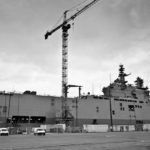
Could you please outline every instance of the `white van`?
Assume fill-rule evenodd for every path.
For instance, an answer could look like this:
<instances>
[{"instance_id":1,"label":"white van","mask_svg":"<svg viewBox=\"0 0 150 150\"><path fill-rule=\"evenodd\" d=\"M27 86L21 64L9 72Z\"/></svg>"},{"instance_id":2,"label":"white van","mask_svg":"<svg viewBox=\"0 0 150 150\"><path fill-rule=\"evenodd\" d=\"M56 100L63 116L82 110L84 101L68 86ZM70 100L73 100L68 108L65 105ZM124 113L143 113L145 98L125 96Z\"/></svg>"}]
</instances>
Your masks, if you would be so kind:
<instances>
[{"instance_id":1,"label":"white van","mask_svg":"<svg viewBox=\"0 0 150 150\"><path fill-rule=\"evenodd\" d=\"M40 128L34 128L33 132L35 136L36 135L45 135L46 133L46 131L44 129Z\"/></svg>"},{"instance_id":2,"label":"white van","mask_svg":"<svg viewBox=\"0 0 150 150\"><path fill-rule=\"evenodd\" d=\"M9 134L9 132L7 128L0 128L0 136L4 135L8 136Z\"/></svg>"}]
</instances>

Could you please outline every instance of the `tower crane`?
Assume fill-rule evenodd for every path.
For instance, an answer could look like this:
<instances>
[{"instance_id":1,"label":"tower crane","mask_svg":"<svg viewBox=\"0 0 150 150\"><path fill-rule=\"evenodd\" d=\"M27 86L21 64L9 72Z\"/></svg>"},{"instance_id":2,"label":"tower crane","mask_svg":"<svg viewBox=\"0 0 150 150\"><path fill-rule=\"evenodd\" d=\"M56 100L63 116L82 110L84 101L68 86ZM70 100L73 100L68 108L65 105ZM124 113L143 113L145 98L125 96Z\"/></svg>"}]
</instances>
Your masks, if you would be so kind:
<instances>
[{"instance_id":1,"label":"tower crane","mask_svg":"<svg viewBox=\"0 0 150 150\"><path fill-rule=\"evenodd\" d=\"M97 3L97 2L101 0L92 0L92 1L83 7L75 13L68 18L67 19L67 14L68 10L65 11L63 15L63 22L56 27L51 30L52 31L47 31L45 35L45 39L48 39L48 37L61 28L62 30L62 98L64 98L63 102L62 111L62 119L67 120L67 116L70 114L67 106L67 94L68 84L67 86L68 78L68 31L71 27L72 26L68 23L73 20L78 16L89 8L93 5Z\"/></svg>"}]
</instances>

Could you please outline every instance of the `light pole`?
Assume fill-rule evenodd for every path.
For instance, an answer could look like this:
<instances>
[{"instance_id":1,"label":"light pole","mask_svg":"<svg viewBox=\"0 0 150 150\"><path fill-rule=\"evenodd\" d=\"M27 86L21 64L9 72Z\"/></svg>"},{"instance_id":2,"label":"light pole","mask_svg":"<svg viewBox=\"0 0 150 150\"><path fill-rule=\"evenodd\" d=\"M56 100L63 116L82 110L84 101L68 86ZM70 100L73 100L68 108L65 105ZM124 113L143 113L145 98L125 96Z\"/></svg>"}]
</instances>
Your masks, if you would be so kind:
<instances>
[{"instance_id":1,"label":"light pole","mask_svg":"<svg viewBox=\"0 0 150 150\"><path fill-rule=\"evenodd\" d=\"M111 90L110 92L111 84L109 87L109 101L110 115L110 131L114 132L113 131L113 122L112 109L111 96Z\"/></svg>"}]
</instances>

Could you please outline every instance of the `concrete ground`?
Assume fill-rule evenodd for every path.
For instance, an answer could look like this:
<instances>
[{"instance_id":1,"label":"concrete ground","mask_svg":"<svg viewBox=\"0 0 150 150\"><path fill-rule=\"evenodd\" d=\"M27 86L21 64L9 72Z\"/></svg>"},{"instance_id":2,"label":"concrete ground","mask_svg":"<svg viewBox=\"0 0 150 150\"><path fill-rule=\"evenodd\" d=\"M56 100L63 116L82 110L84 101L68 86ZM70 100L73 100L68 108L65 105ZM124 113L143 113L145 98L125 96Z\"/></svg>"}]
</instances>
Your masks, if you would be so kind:
<instances>
[{"instance_id":1,"label":"concrete ground","mask_svg":"<svg viewBox=\"0 0 150 150\"><path fill-rule=\"evenodd\" d=\"M150 132L109 132L107 133L62 133L60 134L56 133L52 133L48 134L45 136L23 135L18 135L0 136L0 150L150 150Z\"/></svg>"}]
</instances>

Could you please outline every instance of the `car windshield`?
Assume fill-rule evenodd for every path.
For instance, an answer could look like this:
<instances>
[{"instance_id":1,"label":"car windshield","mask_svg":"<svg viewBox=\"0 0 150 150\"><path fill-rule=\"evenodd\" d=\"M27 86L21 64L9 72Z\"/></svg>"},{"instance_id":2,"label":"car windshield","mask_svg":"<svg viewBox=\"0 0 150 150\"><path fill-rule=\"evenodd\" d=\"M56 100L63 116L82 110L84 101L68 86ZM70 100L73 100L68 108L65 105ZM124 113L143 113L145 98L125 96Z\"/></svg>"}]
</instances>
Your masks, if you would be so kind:
<instances>
[{"instance_id":1,"label":"car windshield","mask_svg":"<svg viewBox=\"0 0 150 150\"><path fill-rule=\"evenodd\" d=\"M36 129L39 131L43 131L43 129Z\"/></svg>"},{"instance_id":2,"label":"car windshield","mask_svg":"<svg viewBox=\"0 0 150 150\"><path fill-rule=\"evenodd\" d=\"M2 129L2 131L7 131L7 129Z\"/></svg>"}]
</instances>

